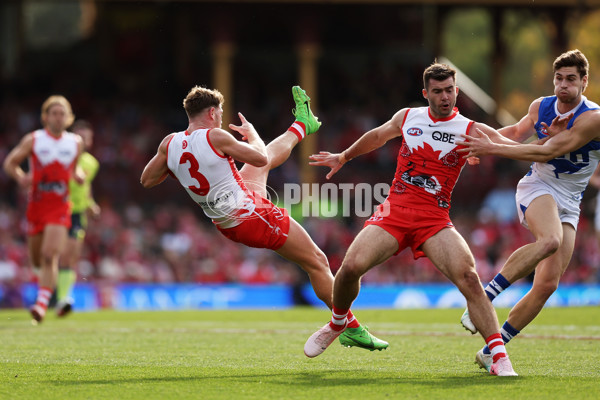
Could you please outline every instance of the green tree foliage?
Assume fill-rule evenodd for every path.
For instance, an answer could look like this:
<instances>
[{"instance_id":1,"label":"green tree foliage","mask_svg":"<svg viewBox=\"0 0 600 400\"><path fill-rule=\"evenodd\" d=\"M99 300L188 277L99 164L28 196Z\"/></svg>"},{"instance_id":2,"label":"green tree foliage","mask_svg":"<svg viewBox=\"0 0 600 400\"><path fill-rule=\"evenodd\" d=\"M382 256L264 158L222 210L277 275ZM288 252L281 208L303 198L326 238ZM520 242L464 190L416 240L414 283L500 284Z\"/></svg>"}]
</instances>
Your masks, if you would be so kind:
<instances>
[{"instance_id":1,"label":"green tree foliage","mask_svg":"<svg viewBox=\"0 0 600 400\"><path fill-rule=\"evenodd\" d=\"M569 43L571 48L577 48L585 54L590 64L588 87L586 90L585 95L591 100L598 103L600 102L600 42L598 39L600 36L600 9L587 13L581 16L581 19L574 19L570 21L569 27L570 39Z\"/></svg>"}]
</instances>

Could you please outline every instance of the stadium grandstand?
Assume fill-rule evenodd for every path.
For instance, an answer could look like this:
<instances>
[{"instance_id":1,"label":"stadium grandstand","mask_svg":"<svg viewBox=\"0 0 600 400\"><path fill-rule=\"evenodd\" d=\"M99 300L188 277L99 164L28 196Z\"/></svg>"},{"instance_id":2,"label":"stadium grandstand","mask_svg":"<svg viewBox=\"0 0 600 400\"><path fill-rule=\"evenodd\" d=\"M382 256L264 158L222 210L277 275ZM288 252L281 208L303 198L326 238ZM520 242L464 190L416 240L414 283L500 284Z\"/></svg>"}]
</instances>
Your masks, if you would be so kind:
<instances>
[{"instance_id":1,"label":"stadium grandstand","mask_svg":"<svg viewBox=\"0 0 600 400\"><path fill-rule=\"evenodd\" d=\"M311 94L314 110L324 124L319 133L308 138L284 165L271 172L268 184L282 200L286 185L325 184L325 169L308 166L308 156L320 150L338 151L353 143L362 133L388 120L393 113L407 105L423 105L421 72L436 59L454 64L461 72L457 86L468 82L457 103L463 115L498 128L525 113L518 98L528 102L551 91L551 71L539 72L538 64L548 67L555 56L576 44L574 27L600 9L600 0L509 0L495 1L439 0L417 1L390 0L138 1L9 1L0 3L0 161L25 134L39 127L40 104L51 94L60 93L71 101L75 115L92 123L96 138L91 153L100 161L100 169L92 188L102 210L101 219L91 220L77 273L81 299L90 291L96 302L88 307L117 307L114 292L125 285L164 286L191 284L215 288L221 285L282 285L292 289L295 304L312 303L304 272L271 252L246 248L224 239L172 178L150 191L139 185L140 174L165 134L186 128L187 120L181 101L194 84L217 88L225 95L223 126L237 122L237 112L243 112L267 143L286 129L292 114L291 86L298 83ZM466 166L453 195L452 219L473 250L482 282L491 280L512 252L532 239L530 232L519 225L514 204L514 190L529 164L487 156L477 167ZM0 308L27 306L35 277L29 266L24 222L26 194L0 170ZM334 217L308 214L300 201L289 209L328 257L333 271L340 266L344 253L367 217L351 212L347 217L340 211ZM561 283L597 286L600 282L600 248L593 224L596 188L585 193L573 260ZM407 250L364 276L365 287L448 282L426 258L415 261ZM391 183L400 143L391 144L349 165L335 177L334 183ZM461 16L477 15L489 23L484 51L474 46L471 54L480 60L465 66L453 40L463 40L454 29ZM513 45L507 31L521 21L534 21L546 37L533 54L543 60L526 60L519 75L518 55L528 52L526 37L521 47ZM600 76L600 50L590 56L592 78ZM514 81L527 83L519 98L511 85Z\"/></svg>"}]
</instances>

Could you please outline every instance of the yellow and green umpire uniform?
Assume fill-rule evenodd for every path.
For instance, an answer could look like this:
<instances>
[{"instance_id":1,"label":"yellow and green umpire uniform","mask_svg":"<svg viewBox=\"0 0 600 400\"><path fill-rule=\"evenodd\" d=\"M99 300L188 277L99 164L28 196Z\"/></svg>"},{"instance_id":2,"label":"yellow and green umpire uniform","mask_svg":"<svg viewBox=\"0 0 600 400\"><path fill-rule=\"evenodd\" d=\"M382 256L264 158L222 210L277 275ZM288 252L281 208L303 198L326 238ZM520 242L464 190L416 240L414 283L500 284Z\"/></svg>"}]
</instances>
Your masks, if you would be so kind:
<instances>
[{"instance_id":1,"label":"yellow and green umpire uniform","mask_svg":"<svg viewBox=\"0 0 600 400\"><path fill-rule=\"evenodd\" d=\"M97 159L88 152L84 152L80 157L77 166L83 170L85 174L84 182L80 184L71 178L69 185L70 195L70 200L72 204L72 225L68 235L73 238L83 239L85 235L85 230L87 226L87 219L86 212L89 207L95 203L91 193L91 183L96 176L99 169L99 163Z\"/></svg>"}]
</instances>

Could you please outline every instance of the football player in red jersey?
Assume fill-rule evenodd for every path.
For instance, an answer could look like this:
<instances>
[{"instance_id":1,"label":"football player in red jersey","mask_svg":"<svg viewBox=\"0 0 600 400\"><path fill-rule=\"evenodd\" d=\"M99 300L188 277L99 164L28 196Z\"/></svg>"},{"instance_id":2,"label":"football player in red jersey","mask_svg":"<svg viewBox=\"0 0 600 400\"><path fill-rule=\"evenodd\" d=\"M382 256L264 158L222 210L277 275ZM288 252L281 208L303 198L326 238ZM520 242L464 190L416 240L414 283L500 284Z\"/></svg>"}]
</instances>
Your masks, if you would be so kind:
<instances>
[{"instance_id":1,"label":"football player in red jersey","mask_svg":"<svg viewBox=\"0 0 600 400\"><path fill-rule=\"evenodd\" d=\"M410 246L415 258L427 256L437 268L453 282L465 297L474 322L494 355L494 362L490 372L495 375L516 376L504 347L496 314L486 296L475 268L474 258L464 239L455 229L449 217L452 191L466 160L458 154L456 140L478 128L485 131L492 129L483 124L475 123L462 116L455 107L458 90L455 79L456 72L447 65L434 63L425 70L423 76L423 95L428 101L429 107L405 108L397 112L388 122L367 132L347 149L338 154L324 152L311 156L311 165L330 167L328 179L350 160L381 147L389 140L399 137L402 141L395 177L386 201L380 205L350 246L335 277L332 320L308 338L304 349L307 356L314 357L322 353L346 328L347 313L359 293L361 277L372 268Z\"/></svg>"},{"instance_id":2,"label":"football player in red jersey","mask_svg":"<svg viewBox=\"0 0 600 400\"><path fill-rule=\"evenodd\" d=\"M19 186L28 189L27 221L28 225L28 245L31 262L36 269L40 269L37 300L30 310L35 322L41 322L45 315L49 300L57 282L59 256L66 242L68 229L71 223L71 213L68 188L69 180L74 173L77 160L82 151L83 145L80 137L65 130L73 123L74 118L70 103L62 96L55 95L50 97L42 104L41 117L43 128L27 134L5 159L3 165L7 174L18 182ZM30 172L26 173L19 165L29 157Z\"/></svg>"},{"instance_id":3,"label":"football player in red jersey","mask_svg":"<svg viewBox=\"0 0 600 400\"><path fill-rule=\"evenodd\" d=\"M160 184L169 174L173 175L225 237L248 246L273 250L283 257L299 265L308 275L317 296L331 309L333 278L326 256L299 223L289 216L287 210L276 206L267 199L266 183L270 170L282 164L289 156L293 148L308 135L316 133L321 125L310 109L310 97L297 85L292 90L296 108L293 112L296 120L286 131L266 146L250 122L240 113L241 126L229 124L229 128L241 134L244 140L238 140L231 134L221 128L224 98L219 91L196 86L190 90L184 102L184 107L189 119L187 130L167 135L160 144L156 154L144 169L141 178L142 185L147 188ZM344 333L345 345L375 350L388 348L388 343L375 337L349 313L350 328ZM238 171L234 161L245 162L244 166Z\"/></svg>"}]
</instances>

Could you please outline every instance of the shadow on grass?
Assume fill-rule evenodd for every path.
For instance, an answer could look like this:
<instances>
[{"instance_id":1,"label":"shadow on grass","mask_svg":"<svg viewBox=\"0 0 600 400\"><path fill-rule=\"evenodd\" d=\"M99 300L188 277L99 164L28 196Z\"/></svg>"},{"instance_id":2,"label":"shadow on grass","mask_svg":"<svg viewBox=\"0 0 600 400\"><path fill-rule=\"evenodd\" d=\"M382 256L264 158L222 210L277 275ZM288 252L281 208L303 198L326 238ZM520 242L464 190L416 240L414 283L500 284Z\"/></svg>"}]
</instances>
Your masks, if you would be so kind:
<instances>
[{"instance_id":1,"label":"shadow on grass","mask_svg":"<svg viewBox=\"0 0 600 400\"><path fill-rule=\"evenodd\" d=\"M327 388L375 385L383 386L390 385L396 386L401 385L416 385L433 388L463 388L471 386L477 386L498 385L499 378L503 383L522 382L526 377L503 378L495 377L483 373L460 376L435 377L403 376L400 372L394 376L374 376L373 370L364 370L350 369L346 370L303 372L253 373L244 374L218 375L202 374L187 376L176 376L132 377L98 379L52 380L47 381L48 385L57 386L84 385L118 385L125 384L189 382L197 381L205 384L211 381L218 382L227 382L232 385L253 383L260 382L264 384L291 386L303 386L311 388Z\"/></svg>"}]
</instances>

